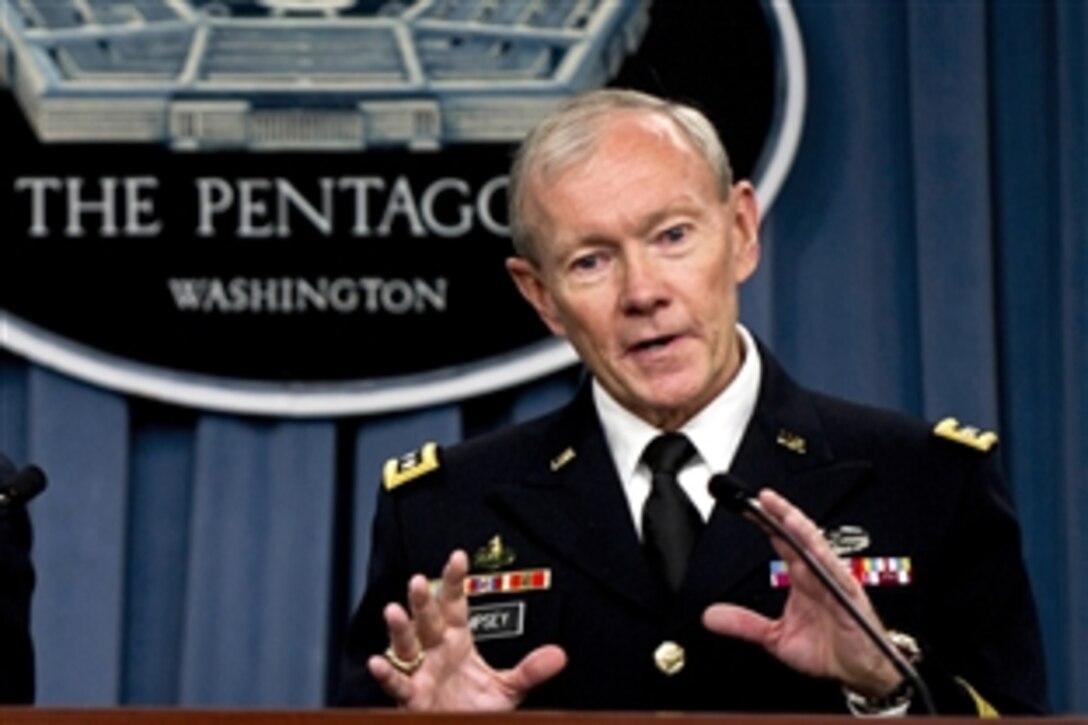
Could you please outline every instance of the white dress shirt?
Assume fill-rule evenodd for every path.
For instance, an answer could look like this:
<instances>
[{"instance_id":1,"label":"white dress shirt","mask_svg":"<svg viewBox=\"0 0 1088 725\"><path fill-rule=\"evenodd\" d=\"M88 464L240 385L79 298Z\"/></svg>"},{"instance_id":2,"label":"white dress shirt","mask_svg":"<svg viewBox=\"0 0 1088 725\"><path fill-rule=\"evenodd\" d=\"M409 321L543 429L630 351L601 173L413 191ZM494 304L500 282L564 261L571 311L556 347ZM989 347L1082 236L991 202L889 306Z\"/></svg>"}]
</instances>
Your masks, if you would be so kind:
<instances>
[{"instance_id":1,"label":"white dress shirt","mask_svg":"<svg viewBox=\"0 0 1088 725\"><path fill-rule=\"evenodd\" d=\"M705 521L709 518L715 502L707 486L712 474L727 471L731 465L754 410L760 385L762 366L753 338L747 329L738 323L737 328L742 344L742 362L738 373L723 391L679 430L693 442L697 454L678 474L679 483ZM649 469L641 460L644 449L652 439L662 432L624 408L594 378L593 397L609 448L623 487L637 531L642 534L642 510L651 488L651 475Z\"/></svg>"}]
</instances>

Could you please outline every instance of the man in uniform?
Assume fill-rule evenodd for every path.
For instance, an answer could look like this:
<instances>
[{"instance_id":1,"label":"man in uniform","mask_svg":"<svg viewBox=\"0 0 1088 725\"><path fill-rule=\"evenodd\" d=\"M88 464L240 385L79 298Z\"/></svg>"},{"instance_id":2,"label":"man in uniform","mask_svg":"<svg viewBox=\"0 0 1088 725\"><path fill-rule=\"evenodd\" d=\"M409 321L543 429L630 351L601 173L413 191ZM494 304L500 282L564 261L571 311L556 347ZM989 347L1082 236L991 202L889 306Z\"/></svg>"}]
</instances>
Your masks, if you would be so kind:
<instances>
[{"instance_id":1,"label":"man in uniform","mask_svg":"<svg viewBox=\"0 0 1088 725\"><path fill-rule=\"evenodd\" d=\"M632 710L806 711L902 714L932 702L940 713L1042 712L1046 707L1040 638L1014 514L997 472L993 437L946 420L935 428L894 413L870 409L810 392L796 385L737 319L737 289L759 264L758 209L752 185L734 178L713 126L696 110L635 92L606 89L574 98L551 115L524 142L511 173L511 218L517 255L507 262L515 284L552 332L571 341L592 376L570 405L548 416L440 451L433 444L387 465L375 521L367 591L349 629L341 702L352 705L391 703L418 710L501 710L519 707ZM914 665L924 685L905 677L784 541L717 505L707 481L726 470L759 491L758 504L824 566L871 627Z\"/></svg>"}]
</instances>

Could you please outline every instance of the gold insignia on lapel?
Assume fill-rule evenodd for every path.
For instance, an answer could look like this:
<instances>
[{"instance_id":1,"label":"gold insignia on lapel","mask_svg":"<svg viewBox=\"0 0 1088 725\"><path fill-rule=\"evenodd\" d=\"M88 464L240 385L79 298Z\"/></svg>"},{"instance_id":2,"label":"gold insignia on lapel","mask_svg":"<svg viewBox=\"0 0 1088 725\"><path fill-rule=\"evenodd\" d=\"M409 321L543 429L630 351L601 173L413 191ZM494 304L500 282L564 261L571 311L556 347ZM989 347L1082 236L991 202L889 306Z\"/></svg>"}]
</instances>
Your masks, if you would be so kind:
<instances>
[{"instance_id":1,"label":"gold insignia on lapel","mask_svg":"<svg viewBox=\"0 0 1088 725\"><path fill-rule=\"evenodd\" d=\"M383 469L383 488L388 491L438 468L440 464L438 458L438 447L436 443L429 442L420 449L396 458L389 459Z\"/></svg>"},{"instance_id":2,"label":"gold insignia on lapel","mask_svg":"<svg viewBox=\"0 0 1088 725\"><path fill-rule=\"evenodd\" d=\"M845 525L824 532L824 536L833 552L840 557L863 551L870 546L871 540L869 533L861 527L856 525Z\"/></svg>"},{"instance_id":3,"label":"gold insignia on lapel","mask_svg":"<svg viewBox=\"0 0 1088 725\"><path fill-rule=\"evenodd\" d=\"M568 447L557 456L551 460L550 465L552 472L556 472L575 458L576 454L572 447Z\"/></svg>"},{"instance_id":4,"label":"gold insignia on lapel","mask_svg":"<svg viewBox=\"0 0 1088 725\"><path fill-rule=\"evenodd\" d=\"M933 431L935 435L969 446L981 451L987 451L998 442L998 436L993 431L982 431L975 426L961 425L956 418L948 417L938 422Z\"/></svg>"},{"instance_id":5,"label":"gold insignia on lapel","mask_svg":"<svg viewBox=\"0 0 1088 725\"><path fill-rule=\"evenodd\" d=\"M800 455L806 454L806 440L797 434L783 429L778 432L776 443L781 446L794 453Z\"/></svg>"},{"instance_id":6,"label":"gold insignia on lapel","mask_svg":"<svg viewBox=\"0 0 1088 725\"><path fill-rule=\"evenodd\" d=\"M500 535L495 535L483 546L476 550L473 556L472 563L475 568L487 571L494 571L513 563L516 558L516 552L511 548L506 546L503 542Z\"/></svg>"}]
</instances>

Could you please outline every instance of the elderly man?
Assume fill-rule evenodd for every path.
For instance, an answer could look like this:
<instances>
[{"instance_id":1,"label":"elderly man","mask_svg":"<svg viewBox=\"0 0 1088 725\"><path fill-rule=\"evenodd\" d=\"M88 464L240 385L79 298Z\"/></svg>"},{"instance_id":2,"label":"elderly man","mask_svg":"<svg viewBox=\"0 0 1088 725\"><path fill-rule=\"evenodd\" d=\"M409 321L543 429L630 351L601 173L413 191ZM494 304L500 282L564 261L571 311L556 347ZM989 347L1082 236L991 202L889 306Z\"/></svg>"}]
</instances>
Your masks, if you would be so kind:
<instances>
[{"instance_id":1,"label":"elderly man","mask_svg":"<svg viewBox=\"0 0 1088 725\"><path fill-rule=\"evenodd\" d=\"M441 451L432 445L387 464L376 517L367 591L349 631L342 703L360 705L394 702L412 710L499 710L526 707L632 710L806 711L902 714L922 707L920 692L868 637L785 542L716 505L707 483L714 472L729 471L757 488L762 508L821 562L869 624L913 662L940 713L1040 712L1046 708L1040 639L1014 515L997 473L993 438L948 421L934 427L807 391L795 384L738 320L738 288L757 268L759 213L752 185L733 180L728 158L709 121L693 109L632 91L604 90L573 98L545 120L525 141L513 166L510 194L516 256L506 264L515 284L552 332L571 341L592 376L571 404L551 415Z\"/></svg>"}]
</instances>

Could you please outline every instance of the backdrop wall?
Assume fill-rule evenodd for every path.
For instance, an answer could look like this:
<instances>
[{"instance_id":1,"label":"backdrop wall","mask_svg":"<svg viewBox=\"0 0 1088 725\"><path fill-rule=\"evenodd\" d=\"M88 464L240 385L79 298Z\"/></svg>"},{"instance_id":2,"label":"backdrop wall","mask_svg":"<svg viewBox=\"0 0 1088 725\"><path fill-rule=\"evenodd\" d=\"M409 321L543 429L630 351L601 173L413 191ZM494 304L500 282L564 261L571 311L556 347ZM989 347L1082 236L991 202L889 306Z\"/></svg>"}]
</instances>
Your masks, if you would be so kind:
<instances>
[{"instance_id":1,"label":"backdrop wall","mask_svg":"<svg viewBox=\"0 0 1088 725\"><path fill-rule=\"evenodd\" d=\"M1026 535L1026 553L1043 621L1053 706L1060 712L1088 712L1088 483L1088 7L1074 0L966 0L937 3L798 0L795 4L806 46L810 96L801 148L788 181L763 227L764 261L742 294L742 317L801 381L818 389L934 419L949 415L1000 431L1006 469ZM39 583L33 610L41 704L154 704L319 707L327 700L343 626L361 591L369 524L382 461L431 440L447 443L554 408L570 395L582 372L572 368L523 387L456 404L392 415L305 421L235 417L162 405L103 391L0 351L0 448L19 463L36 462L50 475L50 489L32 504Z\"/></svg>"}]
</instances>

